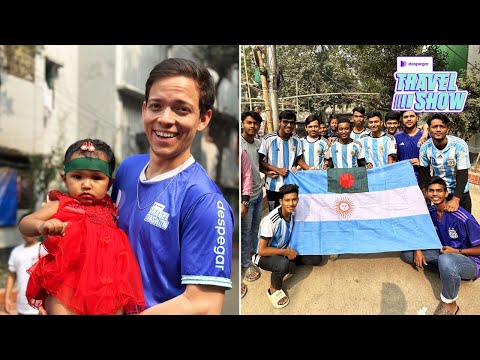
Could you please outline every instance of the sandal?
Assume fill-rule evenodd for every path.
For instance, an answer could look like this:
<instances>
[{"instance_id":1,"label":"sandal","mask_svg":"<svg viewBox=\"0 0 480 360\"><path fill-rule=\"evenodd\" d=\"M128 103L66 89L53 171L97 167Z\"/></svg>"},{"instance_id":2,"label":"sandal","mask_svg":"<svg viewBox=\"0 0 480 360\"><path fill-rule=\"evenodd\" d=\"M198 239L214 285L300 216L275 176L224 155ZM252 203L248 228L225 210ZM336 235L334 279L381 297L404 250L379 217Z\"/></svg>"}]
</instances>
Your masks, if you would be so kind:
<instances>
[{"instance_id":1,"label":"sandal","mask_svg":"<svg viewBox=\"0 0 480 360\"><path fill-rule=\"evenodd\" d=\"M260 279L261 274L260 272L255 266L251 265L252 266L249 266L245 272L245 280L250 281L248 282L256 281L259 277Z\"/></svg>"},{"instance_id":2,"label":"sandal","mask_svg":"<svg viewBox=\"0 0 480 360\"><path fill-rule=\"evenodd\" d=\"M248 289L247 285L242 282L241 285L241 298L243 298L246 294L248 290Z\"/></svg>"},{"instance_id":3,"label":"sandal","mask_svg":"<svg viewBox=\"0 0 480 360\"><path fill-rule=\"evenodd\" d=\"M459 307L457 304L457 308L455 312L456 313L453 313L448 310L444 307L442 301L437 308L434 313L434 315L457 315L457 314L459 311Z\"/></svg>"},{"instance_id":4,"label":"sandal","mask_svg":"<svg viewBox=\"0 0 480 360\"><path fill-rule=\"evenodd\" d=\"M273 306L278 309L286 307L289 303L289 299L288 297L282 289L276 291L272 294L271 295L269 289L267 289L267 295ZM285 303L281 304L280 301L284 299L288 300Z\"/></svg>"}]
</instances>

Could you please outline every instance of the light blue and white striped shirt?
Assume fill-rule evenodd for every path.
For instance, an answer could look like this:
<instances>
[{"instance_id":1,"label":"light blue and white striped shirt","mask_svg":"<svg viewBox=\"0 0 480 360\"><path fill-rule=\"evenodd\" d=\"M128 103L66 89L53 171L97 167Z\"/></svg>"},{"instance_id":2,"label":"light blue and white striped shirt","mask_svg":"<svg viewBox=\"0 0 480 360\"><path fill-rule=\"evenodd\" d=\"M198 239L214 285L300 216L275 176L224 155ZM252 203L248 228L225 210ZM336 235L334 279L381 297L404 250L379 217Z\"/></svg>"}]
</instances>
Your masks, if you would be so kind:
<instances>
[{"instance_id":1,"label":"light blue and white striped shirt","mask_svg":"<svg viewBox=\"0 0 480 360\"><path fill-rule=\"evenodd\" d=\"M268 246L282 249L286 248L289 244L294 225L294 213L291 214L290 222L286 221L281 214L281 205L274 209L266 216L262 219L259 228L258 238L260 244L260 238L269 239ZM257 253L252 258L252 259L256 266L261 257L258 253L258 245L257 247Z\"/></svg>"},{"instance_id":2,"label":"light blue and white striped shirt","mask_svg":"<svg viewBox=\"0 0 480 360\"><path fill-rule=\"evenodd\" d=\"M365 158L364 151L360 142L356 140L352 140L349 144L343 144L339 141L335 141L328 149L325 155L325 159L332 159L335 168L347 168L358 167L358 159L362 159Z\"/></svg>"},{"instance_id":3,"label":"light blue and white striped shirt","mask_svg":"<svg viewBox=\"0 0 480 360\"><path fill-rule=\"evenodd\" d=\"M457 170L462 170L469 169L470 167L469 151L467 143L462 139L451 135L446 135L447 143L444 149L441 150L437 149L433 143L432 139L428 139L420 148L419 156L420 166L425 167L431 166L433 170L433 175L440 176L446 183L449 194L454 194L456 187L456 174ZM468 181L463 192L469 191L470 185Z\"/></svg>"},{"instance_id":4,"label":"light blue and white striped shirt","mask_svg":"<svg viewBox=\"0 0 480 360\"><path fill-rule=\"evenodd\" d=\"M328 145L327 141L323 137L319 137L315 139L308 136L301 139L303 151L303 159L309 167L315 167L319 169L322 169L324 155L327 149Z\"/></svg>"},{"instance_id":5,"label":"light blue and white striped shirt","mask_svg":"<svg viewBox=\"0 0 480 360\"><path fill-rule=\"evenodd\" d=\"M287 140L283 140L278 134L278 132L267 134L262 140L259 149L259 153L264 155L264 161L279 168L286 168L290 171L296 160L302 154L302 145L298 135L294 134ZM284 177L280 175L275 179L265 176L265 186L267 190L278 192L281 186L284 185Z\"/></svg>"},{"instance_id":6,"label":"light blue and white striped shirt","mask_svg":"<svg viewBox=\"0 0 480 360\"><path fill-rule=\"evenodd\" d=\"M363 134L360 140L364 151L365 157L365 162L370 163L375 167L379 167L388 164L388 155L396 155L397 151L395 138L391 135L384 133L378 138L373 137L371 133L367 134Z\"/></svg>"}]
</instances>

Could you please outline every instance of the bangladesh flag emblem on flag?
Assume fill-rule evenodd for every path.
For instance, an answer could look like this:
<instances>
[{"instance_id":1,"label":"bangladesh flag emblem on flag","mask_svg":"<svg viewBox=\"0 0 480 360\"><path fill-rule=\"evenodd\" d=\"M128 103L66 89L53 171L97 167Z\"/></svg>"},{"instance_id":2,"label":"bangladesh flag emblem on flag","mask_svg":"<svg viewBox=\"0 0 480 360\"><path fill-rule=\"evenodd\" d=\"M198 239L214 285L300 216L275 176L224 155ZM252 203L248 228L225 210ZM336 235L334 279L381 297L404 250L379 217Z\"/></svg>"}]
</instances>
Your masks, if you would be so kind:
<instances>
[{"instance_id":1,"label":"bangladesh flag emblem on flag","mask_svg":"<svg viewBox=\"0 0 480 360\"><path fill-rule=\"evenodd\" d=\"M327 170L328 182L328 192L337 193L354 193L367 192L369 191L368 184L367 169L364 167L359 167L355 168L332 168Z\"/></svg>"}]
</instances>

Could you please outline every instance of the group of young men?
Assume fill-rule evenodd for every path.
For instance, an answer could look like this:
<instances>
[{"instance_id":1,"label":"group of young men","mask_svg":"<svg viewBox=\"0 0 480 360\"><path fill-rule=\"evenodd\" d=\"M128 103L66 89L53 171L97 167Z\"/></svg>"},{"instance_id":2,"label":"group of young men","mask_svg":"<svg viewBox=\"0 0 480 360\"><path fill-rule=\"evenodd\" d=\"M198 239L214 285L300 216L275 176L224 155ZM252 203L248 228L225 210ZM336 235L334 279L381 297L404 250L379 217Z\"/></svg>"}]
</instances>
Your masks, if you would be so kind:
<instances>
[{"instance_id":1,"label":"group of young men","mask_svg":"<svg viewBox=\"0 0 480 360\"><path fill-rule=\"evenodd\" d=\"M299 186L285 183L285 178L290 171L296 172L300 170L326 170L331 167L346 168L364 166L368 169L383 166L397 161L408 160L412 165L418 183L424 194L427 203L431 203L430 214L442 244L442 249L404 251L401 256L403 260L418 267L429 266L439 269L442 284L441 301L434 314L455 314L459 311L456 302L461 279L476 279L480 274L480 226L471 214L471 200L469 192L468 171L470 164L468 146L464 140L452 135L448 135L450 120L445 114L431 114L423 127L418 126L418 114L413 111L389 112L383 117L379 111L373 110L367 113L363 107L359 106L353 109L351 118L330 116L328 128L314 113L305 120L306 137L299 138L295 131L297 119L295 112L288 110L279 113L279 130L265 135L261 140L255 137L263 119L252 111L242 113L242 148L248 149L252 172L257 174L255 185L258 190L254 196L255 210L248 208L253 203L242 197L242 203L248 215L242 216L242 269L246 270L246 280L253 281L260 277L260 268L271 272L271 284L267 291L267 295L273 306L279 309L287 306L290 300L283 290L283 281L293 273L295 265L302 264L319 265L325 263L322 255L300 256L296 250L289 247L289 241L294 227L295 209L298 202ZM270 213L261 220L261 209L261 185L265 186Z\"/></svg>"}]
</instances>

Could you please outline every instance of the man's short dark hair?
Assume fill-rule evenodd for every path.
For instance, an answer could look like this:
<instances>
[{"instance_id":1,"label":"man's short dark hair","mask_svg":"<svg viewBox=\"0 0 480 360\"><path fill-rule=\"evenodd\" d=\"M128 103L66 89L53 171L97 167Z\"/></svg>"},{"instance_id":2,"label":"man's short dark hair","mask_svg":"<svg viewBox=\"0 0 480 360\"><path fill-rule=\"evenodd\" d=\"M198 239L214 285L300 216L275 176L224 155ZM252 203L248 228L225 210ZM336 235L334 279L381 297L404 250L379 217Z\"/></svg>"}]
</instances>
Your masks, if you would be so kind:
<instances>
[{"instance_id":1,"label":"man's short dark hair","mask_svg":"<svg viewBox=\"0 0 480 360\"><path fill-rule=\"evenodd\" d=\"M249 116L253 118L256 121L260 123L263 121L263 120L259 113L258 113L254 111L246 111L241 114L241 120L242 122Z\"/></svg>"},{"instance_id":2,"label":"man's short dark hair","mask_svg":"<svg viewBox=\"0 0 480 360\"><path fill-rule=\"evenodd\" d=\"M349 118L343 117L341 118L340 118L337 125L337 129L339 128L341 123L348 123L348 124L351 130L352 126L352 125Z\"/></svg>"},{"instance_id":3,"label":"man's short dark hair","mask_svg":"<svg viewBox=\"0 0 480 360\"><path fill-rule=\"evenodd\" d=\"M209 110L213 108L216 93L214 80L207 68L203 65L187 59L177 58L170 58L164 60L155 66L151 71L145 85L145 102L148 103L150 90L154 82L160 79L176 76L183 76L191 79L195 81L199 89L199 103L200 115L204 115Z\"/></svg>"},{"instance_id":4,"label":"man's short dark hair","mask_svg":"<svg viewBox=\"0 0 480 360\"><path fill-rule=\"evenodd\" d=\"M310 114L305 120L305 127L307 127L310 123L314 121L318 121L318 122L320 126L321 121L317 115L315 114Z\"/></svg>"},{"instance_id":5,"label":"man's short dark hair","mask_svg":"<svg viewBox=\"0 0 480 360\"><path fill-rule=\"evenodd\" d=\"M398 120L396 121L400 122L401 114L399 112L395 111L389 111L385 116L385 122L389 120Z\"/></svg>"},{"instance_id":6,"label":"man's short dark hair","mask_svg":"<svg viewBox=\"0 0 480 360\"><path fill-rule=\"evenodd\" d=\"M430 180L428 181L427 190L429 186L433 184L437 184L441 185L444 189L446 191L447 191L447 187L446 183L441 177L437 176L432 176Z\"/></svg>"},{"instance_id":7,"label":"man's short dark hair","mask_svg":"<svg viewBox=\"0 0 480 360\"><path fill-rule=\"evenodd\" d=\"M366 118L369 119L373 117L379 117L381 121L382 120L382 116L380 112L376 110L372 110L370 111L366 114Z\"/></svg>"},{"instance_id":8,"label":"man's short dark hair","mask_svg":"<svg viewBox=\"0 0 480 360\"><path fill-rule=\"evenodd\" d=\"M280 111L279 118L280 121L284 119L289 120L295 120L296 122L296 115L294 111L290 110L285 110L281 112Z\"/></svg>"},{"instance_id":9,"label":"man's short dark hair","mask_svg":"<svg viewBox=\"0 0 480 360\"><path fill-rule=\"evenodd\" d=\"M431 115L427 121L428 126L430 127L432 121L435 119L441 120L445 125L449 126L450 120L447 115L440 113L435 113Z\"/></svg>"},{"instance_id":10,"label":"man's short dark hair","mask_svg":"<svg viewBox=\"0 0 480 360\"><path fill-rule=\"evenodd\" d=\"M298 196L299 190L299 186L295 184L286 184L282 186L281 186L279 190L281 200L284 196L285 195L291 193L297 193L297 197Z\"/></svg>"},{"instance_id":11,"label":"man's short dark hair","mask_svg":"<svg viewBox=\"0 0 480 360\"><path fill-rule=\"evenodd\" d=\"M352 113L353 115L354 113L355 112L359 112L363 115L365 115L366 111L364 107L362 106L357 106L353 108Z\"/></svg>"}]
</instances>

